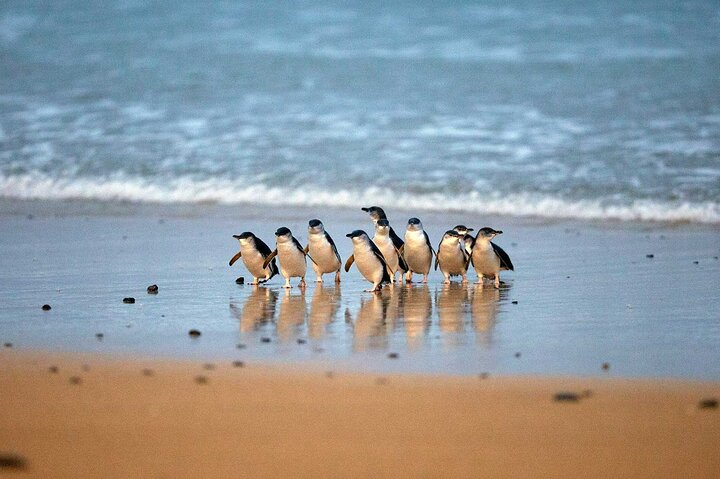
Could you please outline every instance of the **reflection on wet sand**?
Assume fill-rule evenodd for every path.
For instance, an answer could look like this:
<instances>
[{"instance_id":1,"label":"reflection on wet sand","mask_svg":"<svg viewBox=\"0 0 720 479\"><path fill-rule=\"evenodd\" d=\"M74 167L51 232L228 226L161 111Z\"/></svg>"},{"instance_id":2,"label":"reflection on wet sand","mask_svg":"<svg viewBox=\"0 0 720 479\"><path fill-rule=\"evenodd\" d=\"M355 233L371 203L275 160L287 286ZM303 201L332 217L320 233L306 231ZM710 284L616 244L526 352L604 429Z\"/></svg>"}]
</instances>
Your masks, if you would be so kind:
<instances>
[{"instance_id":1,"label":"reflection on wet sand","mask_svg":"<svg viewBox=\"0 0 720 479\"><path fill-rule=\"evenodd\" d=\"M457 333L463 331L466 318L466 314L469 294L467 286L457 283L450 283L440 287L436 294L435 300L438 317L438 324L441 331Z\"/></svg>"},{"instance_id":2,"label":"reflection on wet sand","mask_svg":"<svg viewBox=\"0 0 720 479\"><path fill-rule=\"evenodd\" d=\"M421 343L424 336L426 335L431 323L432 305L432 300L428 284L410 285L404 288L397 288L395 293L399 295L400 312L399 322L404 325L407 343L409 348L415 347Z\"/></svg>"},{"instance_id":3,"label":"reflection on wet sand","mask_svg":"<svg viewBox=\"0 0 720 479\"><path fill-rule=\"evenodd\" d=\"M354 323L353 332L353 349L357 351L362 351L368 349L386 348L387 344L387 307L389 303L388 294L378 293L369 296L361 298L361 305L357 312Z\"/></svg>"},{"instance_id":4,"label":"reflection on wet sand","mask_svg":"<svg viewBox=\"0 0 720 479\"><path fill-rule=\"evenodd\" d=\"M333 286L329 287L322 286L318 284L315 289L311 300L310 313L308 319L308 335L312 338L321 338L325 336L327 331L327 327L335 318L340 305L341 293L340 287L337 283Z\"/></svg>"},{"instance_id":5,"label":"reflection on wet sand","mask_svg":"<svg viewBox=\"0 0 720 479\"><path fill-rule=\"evenodd\" d=\"M267 288L260 286L255 286L250 294L245 300L242 307L234 302L229 303L231 312L239 321L241 332L248 332L257 330L263 325L272 321L275 313L277 298L277 293Z\"/></svg>"},{"instance_id":6,"label":"reflection on wet sand","mask_svg":"<svg viewBox=\"0 0 720 479\"><path fill-rule=\"evenodd\" d=\"M299 292L293 292L289 289L285 289L283 293L280 302L278 317L276 325L277 329L277 336L280 341L286 341L297 336L304 326L307 314L307 309L305 295L305 291L301 289Z\"/></svg>"},{"instance_id":7,"label":"reflection on wet sand","mask_svg":"<svg viewBox=\"0 0 720 479\"><path fill-rule=\"evenodd\" d=\"M499 305L501 301L506 301L510 287L502 287L499 289L482 287L478 285L475 285L472 293L470 314L473 326L476 332L478 341L486 343L490 341L490 334L496 322L496 317Z\"/></svg>"}]
</instances>

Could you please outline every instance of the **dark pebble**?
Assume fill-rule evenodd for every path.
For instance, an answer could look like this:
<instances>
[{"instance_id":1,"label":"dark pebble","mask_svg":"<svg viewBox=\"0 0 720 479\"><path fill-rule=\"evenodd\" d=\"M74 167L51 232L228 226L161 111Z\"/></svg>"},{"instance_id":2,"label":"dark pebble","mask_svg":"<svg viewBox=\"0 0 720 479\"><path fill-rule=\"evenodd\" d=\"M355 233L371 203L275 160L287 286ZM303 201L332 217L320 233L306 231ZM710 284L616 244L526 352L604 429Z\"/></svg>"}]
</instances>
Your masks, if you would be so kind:
<instances>
[{"instance_id":1,"label":"dark pebble","mask_svg":"<svg viewBox=\"0 0 720 479\"><path fill-rule=\"evenodd\" d=\"M26 469L27 465L27 461L21 456L10 454L0 453L0 470L22 470Z\"/></svg>"},{"instance_id":2,"label":"dark pebble","mask_svg":"<svg viewBox=\"0 0 720 479\"><path fill-rule=\"evenodd\" d=\"M11 348L13 347L13 343L9 342L5 342L7 343L4 343L4 347L7 348Z\"/></svg>"},{"instance_id":3,"label":"dark pebble","mask_svg":"<svg viewBox=\"0 0 720 479\"><path fill-rule=\"evenodd\" d=\"M693 264L697 264L695 265L699 264L699 261L693 261Z\"/></svg>"},{"instance_id":4,"label":"dark pebble","mask_svg":"<svg viewBox=\"0 0 720 479\"><path fill-rule=\"evenodd\" d=\"M135 302L135 298L131 297L125 297L127 298L123 298L123 303L130 304L134 304Z\"/></svg>"},{"instance_id":5,"label":"dark pebble","mask_svg":"<svg viewBox=\"0 0 720 479\"><path fill-rule=\"evenodd\" d=\"M48 370L50 373L57 374L59 372L59 368L56 366L50 366Z\"/></svg>"},{"instance_id":6,"label":"dark pebble","mask_svg":"<svg viewBox=\"0 0 720 479\"><path fill-rule=\"evenodd\" d=\"M602 364L602 369L606 371L610 369L610 364L606 362Z\"/></svg>"},{"instance_id":7,"label":"dark pebble","mask_svg":"<svg viewBox=\"0 0 720 479\"><path fill-rule=\"evenodd\" d=\"M82 383L82 378L81 378L78 376L73 376L69 378L69 381L71 384L78 385Z\"/></svg>"},{"instance_id":8,"label":"dark pebble","mask_svg":"<svg viewBox=\"0 0 720 479\"><path fill-rule=\"evenodd\" d=\"M239 285L243 285L244 283L244 277L238 277L235 282Z\"/></svg>"},{"instance_id":9,"label":"dark pebble","mask_svg":"<svg viewBox=\"0 0 720 479\"><path fill-rule=\"evenodd\" d=\"M698 405L698 408L703 409L716 409L719 407L719 403L717 399L713 398L708 398L701 400Z\"/></svg>"},{"instance_id":10,"label":"dark pebble","mask_svg":"<svg viewBox=\"0 0 720 479\"><path fill-rule=\"evenodd\" d=\"M207 363L203 365L203 368L207 370L214 370L216 366L214 364L210 363Z\"/></svg>"},{"instance_id":11,"label":"dark pebble","mask_svg":"<svg viewBox=\"0 0 720 479\"><path fill-rule=\"evenodd\" d=\"M720 257L716 256L712 257L716 260L718 260Z\"/></svg>"},{"instance_id":12,"label":"dark pebble","mask_svg":"<svg viewBox=\"0 0 720 479\"><path fill-rule=\"evenodd\" d=\"M654 254L648 254L647 253L646 258L650 258L650 259L654 258Z\"/></svg>"},{"instance_id":13,"label":"dark pebble","mask_svg":"<svg viewBox=\"0 0 720 479\"><path fill-rule=\"evenodd\" d=\"M195 381L197 384L201 384L203 385L208 383L208 381L207 377L203 376L197 376L195 377Z\"/></svg>"},{"instance_id":14,"label":"dark pebble","mask_svg":"<svg viewBox=\"0 0 720 479\"><path fill-rule=\"evenodd\" d=\"M50 305L49 304L45 304L40 308L44 311L48 311L52 309Z\"/></svg>"},{"instance_id":15,"label":"dark pebble","mask_svg":"<svg viewBox=\"0 0 720 479\"><path fill-rule=\"evenodd\" d=\"M96 335L95 335L98 340L102 340L104 337L104 333L96 333Z\"/></svg>"},{"instance_id":16,"label":"dark pebble","mask_svg":"<svg viewBox=\"0 0 720 479\"><path fill-rule=\"evenodd\" d=\"M555 401L564 402L578 402L580 398L579 397L576 393L568 392L559 392L554 395L554 399Z\"/></svg>"},{"instance_id":17,"label":"dark pebble","mask_svg":"<svg viewBox=\"0 0 720 479\"><path fill-rule=\"evenodd\" d=\"M306 344L307 342L307 340L302 338L298 338L297 341L298 344Z\"/></svg>"},{"instance_id":18,"label":"dark pebble","mask_svg":"<svg viewBox=\"0 0 720 479\"><path fill-rule=\"evenodd\" d=\"M265 343L269 343L271 342L271 338L267 337L262 337L261 340L261 342Z\"/></svg>"},{"instance_id":19,"label":"dark pebble","mask_svg":"<svg viewBox=\"0 0 720 479\"><path fill-rule=\"evenodd\" d=\"M515 355L516 358L520 358L521 357L521 353L520 352L516 352Z\"/></svg>"},{"instance_id":20,"label":"dark pebble","mask_svg":"<svg viewBox=\"0 0 720 479\"><path fill-rule=\"evenodd\" d=\"M391 352L387 354L387 357L391 359L397 359L399 356L399 354L395 352Z\"/></svg>"},{"instance_id":21,"label":"dark pebble","mask_svg":"<svg viewBox=\"0 0 720 479\"><path fill-rule=\"evenodd\" d=\"M142 370L142 374L145 376L150 377L154 376L154 371L151 369L147 369L147 368Z\"/></svg>"},{"instance_id":22,"label":"dark pebble","mask_svg":"<svg viewBox=\"0 0 720 479\"><path fill-rule=\"evenodd\" d=\"M157 285L155 284L154 284L147 287L147 293L150 294L158 294L159 289Z\"/></svg>"},{"instance_id":23,"label":"dark pebble","mask_svg":"<svg viewBox=\"0 0 720 479\"><path fill-rule=\"evenodd\" d=\"M242 349L246 348L246 345L241 343L238 343L236 346L237 349Z\"/></svg>"},{"instance_id":24,"label":"dark pebble","mask_svg":"<svg viewBox=\"0 0 720 479\"><path fill-rule=\"evenodd\" d=\"M570 276L566 276L566 279L570 279Z\"/></svg>"},{"instance_id":25,"label":"dark pebble","mask_svg":"<svg viewBox=\"0 0 720 479\"><path fill-rule=\"evenodd\" d=\"M332 371L328 371L325 373L325 377L329 379L332 379L334 377L334 373Z\"/></svg>"},{"instance_id":26,"label":"dark pebble","mask_svg":"<svg viewBox=\"0 0 720 479\"><path fill-rule=\"evenodd\" d=\"M517 305L519 303L517 302L519 301L515 300L510 303Z\"/></svg>"},{"instance_id":27,"label":"dark pebble","mask_svg":"<svg viewBox=\"0 0 720 479\"><path fill-rule=\"evenodd\" d=\"M487 379L489 377L489 373L485 372L481 373L477 376L481 379Z\"/></svg>"},{"instance_id":28,"label":"dark pebble","mask_svg":"<svg viewBox=\"0 0 720 479\"><path fill-rule=\"evenodd\" d=\"M592 397L593 393L592 390L587 389L582 391L582 397L584 398L588 398Z\"/></svg>"},{"instance_id":29,"label":"dark pebble","mask_svg":"<svg viewBox=\"0 0 720 479\"><path fill-rule=\"evenodd\" d=\"M246 364L242 361L233 361L232 366L238 368L243 368L245 365Z\"/></svg>"},{"instance_id":30,"label":"dark pebble","mask_svg":"<svg viewBox=\"0 0 720 479\"><path fill-rule=\"evenodd\" d=\"M199 330L195 329L191 329L190 331L189 329L188 335L192 337L198 337L202 334L201 333Z\"/></svg>"}]
</instances>

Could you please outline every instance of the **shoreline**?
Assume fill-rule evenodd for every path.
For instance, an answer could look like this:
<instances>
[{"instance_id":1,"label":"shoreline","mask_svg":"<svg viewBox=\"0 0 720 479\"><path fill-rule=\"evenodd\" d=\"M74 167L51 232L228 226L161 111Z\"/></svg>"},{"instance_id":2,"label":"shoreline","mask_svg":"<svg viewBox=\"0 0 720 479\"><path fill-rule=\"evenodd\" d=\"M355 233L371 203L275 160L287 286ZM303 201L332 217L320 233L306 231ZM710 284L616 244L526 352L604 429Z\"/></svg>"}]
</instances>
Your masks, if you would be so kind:
<instances>
[{"instance_id":1,"label":"shoreline","mask_svg":"<svg viewBox=\"0 0 720 479\"><path fill-rule=\"evenodd\" d=\"M411 477L444 475L450 477L558 477L562 476L607 477L609 470L616 477L715 477L720 467L715 451L720 447L720 434L719 383L693 381L517 377L464 377L322 372L302 368L287 370L264 365L175 361L118 360L96 355L62 355L2 350L1 389L14 393L0 395L0 456L17 459L16 470L0 470L28 477L308 477Z\"/></svg>"}]
</instances>

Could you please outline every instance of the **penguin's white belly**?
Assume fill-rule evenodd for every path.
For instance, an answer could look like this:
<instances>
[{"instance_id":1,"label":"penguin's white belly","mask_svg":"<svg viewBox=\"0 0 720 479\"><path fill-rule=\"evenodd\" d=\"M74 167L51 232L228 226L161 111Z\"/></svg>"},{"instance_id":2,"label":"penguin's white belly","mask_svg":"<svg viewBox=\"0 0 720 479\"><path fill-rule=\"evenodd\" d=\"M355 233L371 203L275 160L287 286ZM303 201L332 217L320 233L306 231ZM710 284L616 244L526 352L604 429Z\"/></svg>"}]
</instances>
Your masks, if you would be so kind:
<instances>
[{"instance_id":1,"label":"penguin's white belly","mask_svg":"<svg viewBox=\"0 0 720 479\"><path fill-rule=\"evenodd\" d=\"M366 251L356 251L354 254L356 264L359 271L367 280L373 283L381 283L383 276L383 266L379 259L369 250L369 249Z\"/></svg>"},{"instance_id":2,"label":"penguin's white belly","mask_svg":"<svg viewBox=\"0 0 720 479\"><path fill-rule=\"evenodd\" d=\"M462 275L465 271L465 262L462 250L457 247L445 248L441 246L438 252L439 267L442 272L451 275Z\"/></svg>"},{"instance_id":3,"label":"penguin's white belly","mask_svg":"<svg viewBox=\"0 0 720 479\"><path fill-rule=\"evenodd\" d=\"M490 245L486 248L480 247L476 244L476 247L474 248L472 257L473 261L473 265L476 272L490 278L494 278L496 274L498 274L500 270L500 260Z\"/></svg>"},{"instance_id":4,"label":"penguin's white belly","mask_svg":"<svg viewBox=\"0 0 720 479\"><path fill-rule=\"evenodd\" d=\"M304 277L306 272L306 261L305 256L302 251L298 250L294 245L284 247L282 246L278 246L278 255L280 266L280 271L283 276L287 278L294 277Z\"/></svg>"},{"instance_id":5,"label":"penguin's white belly","mask_svg":"<svg viewBox=\"0 0 720 479\"><path fill-rule=\"evenodd\" d=\"M406 262L411 271L422 274L428 274L429 272L432 259L432 253L423 236L422 241L415 242L413 241L405 241L404 255Z\"/></svg>"},{"instance_id":6,"label":"penguin's white belly","mask_svg":"<svg viewBox=\"0 0 720 479\"><path fill-rule=\"evenodd\" d=\"M253 247L248 246L246 247L241 247L242 259L245 266L254 278L264 278L270 274L270 267L263 269L264 258L260 252Z\"/></svg>"},{"instance_id":7,"label":"penguin's white belly","mask_svg":"<svg viewBox=\"0 0 720 479\"><path fill-rule=\"evenodd\" d=\"M341 265L336 256L331 245L324 238L319 241L309 241L309 255L316 264L314 267L318 272L323 274L338 271Z\"/></svg>"},{"instance_id":8,"label":"penguin's white belly","mask_svg":"<svg viewBox=\"0 0 720 479\"><path fill-rule=\"evenodd\" d=\"M398 270L399 266L399 262L396 250L392 242L388 236L382 238L374 237L373 241L381 252L386 261L390 270L394 273Z\"/></svg>"}]
</instances>

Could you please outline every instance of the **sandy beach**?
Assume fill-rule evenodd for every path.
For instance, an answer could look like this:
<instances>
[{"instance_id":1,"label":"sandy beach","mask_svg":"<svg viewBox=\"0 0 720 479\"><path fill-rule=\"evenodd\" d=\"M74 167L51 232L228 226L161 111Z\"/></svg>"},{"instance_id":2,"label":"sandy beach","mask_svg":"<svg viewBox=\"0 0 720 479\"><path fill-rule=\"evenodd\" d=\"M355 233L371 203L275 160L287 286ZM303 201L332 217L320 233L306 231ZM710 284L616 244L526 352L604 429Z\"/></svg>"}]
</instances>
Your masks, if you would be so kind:
<instances>
[{"instance_id":1,"label":"sandy beach","mask_svg":"<svg viewBox=\"0 0 720 479\"><path fill-rule=\"evenodd\" d=\"M330 373L325 371L220 363L137 361L119 361L91 355L58 355L18 353L7 349L1 352L0 437L0 473L5 477L513 477L623 477L646 478L671 477L716 478L720 472L720 433L719 384L681 381L615 380L566 378L454 377Z\"/></svg>"}]
</instances>

